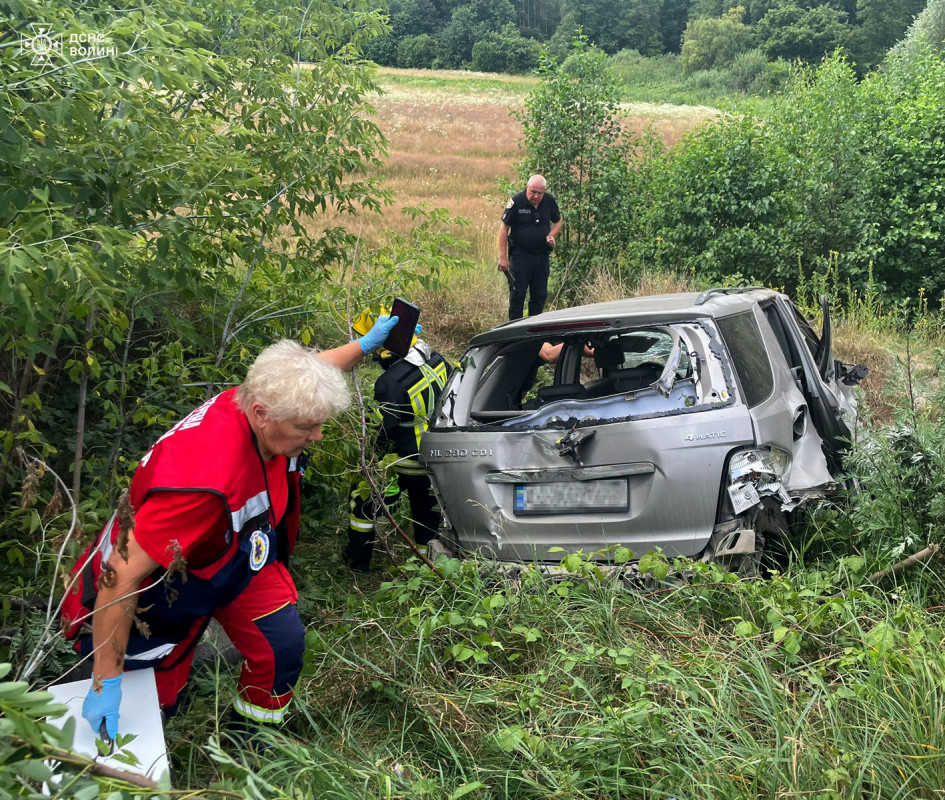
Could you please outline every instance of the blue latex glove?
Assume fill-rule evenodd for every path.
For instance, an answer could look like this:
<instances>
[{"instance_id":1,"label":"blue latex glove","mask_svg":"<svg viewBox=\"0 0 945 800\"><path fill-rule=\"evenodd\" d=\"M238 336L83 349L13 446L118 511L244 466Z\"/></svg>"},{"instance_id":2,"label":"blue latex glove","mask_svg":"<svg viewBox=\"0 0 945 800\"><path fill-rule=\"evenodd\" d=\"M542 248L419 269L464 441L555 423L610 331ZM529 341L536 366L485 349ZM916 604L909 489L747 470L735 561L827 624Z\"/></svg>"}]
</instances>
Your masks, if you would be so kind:
<instances>
[{"instance_id":1,"label":"blue latex glove","mask_svg":"<svg viewBox=\"0 0 945 800\"><path fill-rule=\"evenodd\" d=\"M104 719L107 732L112 742L118 736L119 710L122 696L121 683L123 676L119 676L103 680L101 692L96 692L94 688L94 678L82 708L82 715L90 724L96 736L99 736L101 724Z\"/></svg>"},{"instance_id":2,"label":"blue latex glove","mask_svg":"<svg viewBox=\"0 0 945 800\"><path fill-rule=\"evenodd\" d=\"M384 344L390 332L399 320L398 316L390 317L387 315L380 315L377 319L373 326L364 336L357 340L359 343L364 354L370 353Z\"/></svg>"}]
</instances>

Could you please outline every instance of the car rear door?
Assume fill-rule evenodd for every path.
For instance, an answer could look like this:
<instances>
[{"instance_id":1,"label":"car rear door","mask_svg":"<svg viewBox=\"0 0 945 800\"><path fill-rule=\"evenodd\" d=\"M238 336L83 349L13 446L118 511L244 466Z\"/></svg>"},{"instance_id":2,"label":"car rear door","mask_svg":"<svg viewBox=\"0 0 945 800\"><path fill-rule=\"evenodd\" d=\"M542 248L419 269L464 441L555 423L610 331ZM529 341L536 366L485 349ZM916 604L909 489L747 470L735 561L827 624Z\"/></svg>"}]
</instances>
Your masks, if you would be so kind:
<instances>
[{"instance_id":1,"label":"car rear door","mask_svg":"<svg viewBox=\"0 0 945 800\"><path fill-rule=\"evenodd\" d=\"M829 308L826 301L822 300L824 338L817 336L810 324L786 297L779 295L763 307L764 314L774 332L781 350L808 405L811 421L823 441L826 459L831 473L838 474L842 467L841 460L852 434L842 417L838 383L833 373L834 358L832 350ZM825 381L822 369L828 377Z\"/></svg>"}]
</instances>

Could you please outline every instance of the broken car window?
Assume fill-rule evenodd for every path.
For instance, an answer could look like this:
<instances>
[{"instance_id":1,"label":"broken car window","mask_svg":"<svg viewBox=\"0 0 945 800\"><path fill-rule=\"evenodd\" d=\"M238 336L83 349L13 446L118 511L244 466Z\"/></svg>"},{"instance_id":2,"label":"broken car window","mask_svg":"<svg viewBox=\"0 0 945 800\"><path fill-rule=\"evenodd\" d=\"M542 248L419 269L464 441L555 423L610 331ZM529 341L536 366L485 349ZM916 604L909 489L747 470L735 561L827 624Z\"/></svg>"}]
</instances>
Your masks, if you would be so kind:
<instances>
[{"instance_id":1,"label":"broken car window","mask_svg":"<svg viewBox=\"0 0 945 800\"><path fill-rule=\"evenodd\" d=\"M754 407L770 396L774 387L773 375L767 353L764 348L761 334L751 311L718 319L717 324L731 356L748 406Z\"/></svg>"}]
</instances>

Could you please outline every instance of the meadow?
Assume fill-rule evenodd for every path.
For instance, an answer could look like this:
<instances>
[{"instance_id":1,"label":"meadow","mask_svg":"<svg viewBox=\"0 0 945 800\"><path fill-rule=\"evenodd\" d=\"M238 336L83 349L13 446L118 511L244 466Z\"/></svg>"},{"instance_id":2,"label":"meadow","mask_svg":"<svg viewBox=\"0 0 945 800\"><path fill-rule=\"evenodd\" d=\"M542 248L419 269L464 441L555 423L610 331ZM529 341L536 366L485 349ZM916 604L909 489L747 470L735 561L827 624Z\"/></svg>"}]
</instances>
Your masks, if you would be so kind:
<instances>
[{"instance_id":1,"label":"meadow","mask_svg":"<svg viewBox=\"0 0 945 800\"><path fill-rule=\"evenodd\" d=\"M453 226L451 231L466 244L459 255L472 262L475 268L457 267L442 276L444 290L433 290L416 298L423 308L428 333L445 351L459 356L470 335L498 324L506 317L507 288L496 270L498 220L509 196L524 186L517 169L524 156L521 149L522 125L515 115L522 110L525 95L538 84L535 77L502 76L480 73L379 68L379 79L385 93L374 102L376 120L387 138L389 151L381 175L396 199L380 213L365 212L355 221L344 221L345 226L371 241L381 241L392 233L409 234L412 222L402 209L422 205L444 208L450 216L463 218L469 225ZM635 132L653 131L667 146L675 145L691 130L720 112L710 107L633 102L622 105L624 127ZM588 287L588 302L609 298L623 289L605 283ZM343 222L337 216L329 222Z\"/></svg>"}]
</instances>

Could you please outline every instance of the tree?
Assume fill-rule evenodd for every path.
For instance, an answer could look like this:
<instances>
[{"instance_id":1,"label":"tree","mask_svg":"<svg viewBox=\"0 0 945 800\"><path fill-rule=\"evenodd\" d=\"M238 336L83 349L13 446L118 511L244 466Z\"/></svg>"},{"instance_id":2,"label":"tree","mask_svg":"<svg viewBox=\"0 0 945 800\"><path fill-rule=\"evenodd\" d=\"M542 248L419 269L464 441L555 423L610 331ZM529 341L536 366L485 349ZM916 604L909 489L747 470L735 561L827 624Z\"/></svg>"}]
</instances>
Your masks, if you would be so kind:
<instances>
[{"instance_id":1,"label":"tree","mask_svg":"<svg viewBox=\"0 0 945 800\"><path fill-rule=\"evenodd\" d=\"M858 0L856 11L857 26L850 33L849 44L850 52L861 73L864 73L878 64L889 50L900 40L913 20L926 5L925 0L903 0L897 3L890 3L883 0Z\"/></svg>"},{"instance_id":2,"label":"tree","mask_svg":"<svg viewBox=\"0 0 945 800\"><path fill-rule=\"evenodd\" d=\"M909 62L923 56L927 49L940 53L945 51L945 0L929 0L928 4L909 27L902 41L895 46L890 52L890 56L893 61Z\"/></svg>"},{"instance_id":3,"label":"tree","mask_svg":"<svg viewBox=\"0 0 945 800\"><path fill-rule=\"evenodd\" d=\"M847 15L843 12L825 5L804 9L794 5L786 4L770 9L755 27L760 47L771 60L779 58L787 60L799 59L814 64L844 45L849 40L851 29L847 22Z\"/></svg>"},{"instance_id":4,"label":"tree","mask_svg":"<svg viewBox=\"0 0 945 800\"><path fill-rule=\"evenodd\" d=\"M427 33L415 36L408 36L400 40L397 50L397 66L404 68L430 68L437 57L437 46L435 38Z\"/></svg>"},{"instance_id":5,"label":"tree","mask_svg":"<svg viewBox=\"0 0 945 800\"><path fill-rule=\"evenodd\" d=\"M523 37L511 22L500 32L488 34L473 45L472 52L472 69L480 71L519 74L535 69L538 63L539 47L538 43Z\"/></svg>"},{"instance_id":6,"label":"tree","mask_svg":"<svg viewBox=\"0 0 945 800\"><path fill-rule=\"evenodd\" d=\"M687 23L683 38L681 57L684 69L688 73L706 69L729 66L738 54L752 48L754 39L751 29L742 22L744 15L744 8L740 6L732 9L721 18L702 18L692 19Z\"/></svg>"},{"instance_id":7,"label":"tree","mask_svg":"<svg viewBox=\"0 0 945 800\"><path fill-rule=\"evenodd\" d=\"M473 0L468 6L461 6L454 11L449 22L440 34L440 40L447 55L445 59L449 66L456 67L469 63L472 57L472 46L488 34L500 31L508 23L514 23L515 12L510 0Z\"/></svg>"},{"instance_id":8,"label":"tree","mask_svg":"<svg viewBox=\"0 0 945 800\"><path fill-rule=\"evenodd\" d=\"M544 51L539 66L540 84L526 99L523 120L526 156L518 168L523 181L531 173L542 173L548 180L549 190L556 198L565 221L556 252L558 290L574 300L579 296L581 282L596 264L610 267L621 254L628 237L627 201L632 197L635 178L631 160L633 143L622 131L618 114L619 97L616 82L608 71L606 54L588 45L586 38L576 37L567 60L558 66Z\"/></svg>"},{"instance_id":9,"label":"tree","mask_svg":"<svg viewBox=\"0 0 945 800\"><path fill-rule=\"evenodd\" d=\"M414 36L424 34L433 34L445 20L440 20L435 6L431 0L392 0L390 11L390 21L392 35L399 39L408 36Z\"/></svg>"},{"instance_id":10,"label":"tree","mask_svg":"<svg viewBox=\"0 0 945 800\"><path fill-rule=\"evenodd\" d=\"M554 37L555 47L559 54L565 54L576 31L580 31L590 43L609 54L613 54L622 49L634 49L644 55L654 55L662 52L662 37L660 23L660 0L629 0L616 4L602 0L561 0L562 20Z\"/></svg>"},{"instance_id":11,"label":"tree","mask_svg":"<svg viewBox=\"0 0 945 800\"><path fill-rule=\"evenodd\" d=\"M939 303L945 302L945 211L945 163L942 158L942 143L945 138L945 61L927 45L908 58L899 50L892 69L873 78L882 88L876 90L879 102L883 103L882 123L872 157L881 166L873 184L875 208L879 210L876 223L883 246L875 261L876 276L897 296L915 298L921 293Z\"/></svg>"},{"instance_id":12,"label":"tree","mask_svg":"<svg viewBox=\"0 0 945 800\"><path fill-rule=\"evenodd\" d=\"M560 23L561 17L559 0L513 0L516 12L518 26L523 35L546 39L554 33Z\"/></svg>"},{"instance_id":13,"label":"tree","mask_svg":"<svg viewBox=\"0 0 945 800\"><path fill-rule=\"evenodd\" d=\"M805 273L829 274L836 285L864 292L871 278L889 300L943 297L945 277L940 265L945 258L945 168L940 154L945 128L945 61L928 51L859 80L851 64L836 53L816 67L803 67L784 96L773 98L760 112L723 116L669 152L650 174L649 192L639 186L630 219L636 226L641 261L660 261L711 280L758 280L795 289L803 266Z\"/></svg>"},{"instance_id":14,"label":"tree","mask_svg":"<svg viewBox=\"0 0 945 800\"><path fill-rule=\"evenodd\" d=\"M683 34L690 11L692 0L663 0L660 6L659 25L662 38L663 52L679 53L681 48Z\"/></svg>"},{"instance_id":15,"label":"tree","mask_svg":"<svg viewBox=\"0 0 945 800\"><path fill-rule=\"evenodd\" d=\"M362 45L384 30L384 20L367 1L273 7L261 0L211 0L197 5L177 0L150 6L107 7L73 0L18 0L16 14L2 10L0 101L4 114L0 139L0 313L6 322L0 331L0 406L3 412L2 477L11 475L15 444L55 462L62 475L87 452L116 466L114 438L128 417L158 426L192 401L180 384L228 378L248 336L269 320L318 308L319 284L345 240L339 231L319 234L303 221L333 208L343 213L378 206L384 194L362 174L366 165L379 163L385 140L368 115L367 98L377 90L371 66L358 58ZM63 47L45 58L19 52L15 40L36 30L22 20L30 19Z\"/></svg>"}]
</instances>

